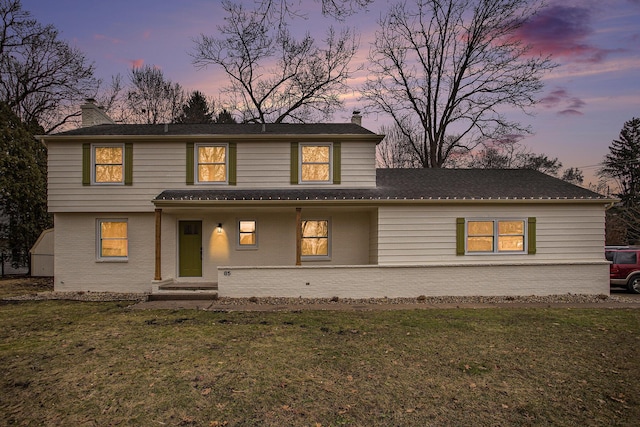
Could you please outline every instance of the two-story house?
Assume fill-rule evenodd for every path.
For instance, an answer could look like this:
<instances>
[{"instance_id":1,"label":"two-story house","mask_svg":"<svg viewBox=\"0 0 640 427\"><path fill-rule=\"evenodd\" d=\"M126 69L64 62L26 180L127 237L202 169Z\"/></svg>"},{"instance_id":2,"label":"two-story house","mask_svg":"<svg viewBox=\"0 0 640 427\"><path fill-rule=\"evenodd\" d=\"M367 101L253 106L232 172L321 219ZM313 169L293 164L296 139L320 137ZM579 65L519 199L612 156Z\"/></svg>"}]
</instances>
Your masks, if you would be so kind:
<instances>
[{"instance_id":1,"label":"two-story house","mask_svg":"<svg viewBox=\"0 0 640 427\"><path fill-rule=\"evenodd\" d=\"M608 294L608 264L603 254L605 210L611 199L532 170L418 169L375 169L376 145L384 138L362 127L357 116L352 123L314 124L272 124L152 125L102 124L42 137L49 152L49 208L55 219L55 290L66 291L162 292L185 284L194 289L216 286L220 296L355 297L413 297L421 295L536 295L569 293Z\"/></svg>"}]
</instances>

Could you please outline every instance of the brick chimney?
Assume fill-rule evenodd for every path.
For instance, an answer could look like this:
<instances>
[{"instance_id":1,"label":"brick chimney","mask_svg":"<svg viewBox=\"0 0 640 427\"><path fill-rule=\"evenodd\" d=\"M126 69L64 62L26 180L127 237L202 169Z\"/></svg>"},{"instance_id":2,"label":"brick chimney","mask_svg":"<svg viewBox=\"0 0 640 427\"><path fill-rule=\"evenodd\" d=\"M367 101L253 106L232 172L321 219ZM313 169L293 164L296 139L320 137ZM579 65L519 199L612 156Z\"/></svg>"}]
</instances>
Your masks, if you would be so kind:
<instances>
[{"instance_id":1,"label":"brick chimney","mask_svg":"<svg viewBox=\"0 0 640 427\"><path fill-rule=\"evenodd\" d=\"M81 105L82 127L86 127L98 125L103 124L115 124L115 122L105 113L104 109L96 104L96 100L92 98L87 98L85 104Z\"/></svg>"},{"instance_id":2,"label":"brick chimney","mask_svg":"<svg viewBox=\"0 0 640 427\"><path fill-rule=\"evenodd\" d=\"M356 110L352 112L354 113L353 114L351 119L351 123L361 126L362 126L362 115L360 115L360 111Z\"/></svg>"}]
</instances>

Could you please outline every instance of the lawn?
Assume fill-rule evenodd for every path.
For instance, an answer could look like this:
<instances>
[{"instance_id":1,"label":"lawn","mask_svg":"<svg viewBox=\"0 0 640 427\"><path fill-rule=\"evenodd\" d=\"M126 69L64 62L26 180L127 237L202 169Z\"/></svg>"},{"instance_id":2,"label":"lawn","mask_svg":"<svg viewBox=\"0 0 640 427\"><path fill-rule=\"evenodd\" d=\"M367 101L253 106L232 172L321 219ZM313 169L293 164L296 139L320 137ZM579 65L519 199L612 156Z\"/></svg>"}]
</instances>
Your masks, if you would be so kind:
<instances>
[{"instance_id":1,"label":"lawn","mask_svg":"<svg viewBox=\"0 0 640 427\"><path fill-rule=\"evenodd\" d=\"M104 303L59 301L8 303L0 304L0 364L3 368L0 386L0 425L95 426L459 426L570 426L637 426L640 419L640 309L443 309L341 312L275 312L132 311L127 302Z\"/></svg>"}]
</instances>

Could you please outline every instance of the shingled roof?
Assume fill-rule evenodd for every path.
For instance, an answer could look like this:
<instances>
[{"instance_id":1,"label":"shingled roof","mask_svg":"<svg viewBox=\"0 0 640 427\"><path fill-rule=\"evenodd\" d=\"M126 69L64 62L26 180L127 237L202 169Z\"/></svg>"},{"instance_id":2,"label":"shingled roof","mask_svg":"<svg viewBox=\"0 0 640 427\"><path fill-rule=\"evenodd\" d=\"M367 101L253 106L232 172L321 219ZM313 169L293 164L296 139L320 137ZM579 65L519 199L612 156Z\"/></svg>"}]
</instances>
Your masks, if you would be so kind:
<instances>
[{"instance_id":1,"label":"shingled roof","mask_svg":"<svg viewBox=\"0 0 640 427\"><path fill-rule=\"evenodd\" d=\"M449 200L586 200L605 202L611 200L604 196L534 170L514 169L377 169L376 174L377 184L376 188L366 189L350 189L341 187L311 188L300 186L289 189L211 189L169 190L163 192L153 201L159 204L165 202L214 201L315 201L332 201L433 200L438 201Z\"/></svg>"},{"instance_id":2,"label":"shingled roof","mask_svg":"<svg viewBox=\"0 0 640 427\"><path fill-rule=\"evenodd\" d=\"M305 124L291 124L279 123L277 124L168 124L149 125L145 124L106 124L79 128L56 134L53 136L157 136L164 135L168 136L187 135L309 135L315 134L320 135L376 135L364 127L351 123L327 123Z\"/></svg>"}]
</instances>

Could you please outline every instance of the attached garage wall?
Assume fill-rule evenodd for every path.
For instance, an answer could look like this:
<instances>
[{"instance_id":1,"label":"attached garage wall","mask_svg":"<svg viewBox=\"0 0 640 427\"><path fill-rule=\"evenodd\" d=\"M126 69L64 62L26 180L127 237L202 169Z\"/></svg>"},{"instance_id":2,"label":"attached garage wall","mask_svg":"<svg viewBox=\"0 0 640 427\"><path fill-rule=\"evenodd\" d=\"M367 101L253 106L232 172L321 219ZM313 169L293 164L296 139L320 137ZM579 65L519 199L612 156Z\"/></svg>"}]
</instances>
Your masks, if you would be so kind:
<instances>
[{"instance_id":1,"label":"attached garage wall","mask_svg":"<svg viewBox=\"0 0 640 427\"><path fill-rule=\"evenodd\" d=\"M600 260L604 260L604 206L597 204L572 204L552 203L522 204L516 203L479 205L466 203L420 206L381 206L378 213L379 223L378 261L380 265L414 265L444 263L515 263L535 260L541 262ZM458 217L467 218L507 219L535 217L537 221L537 251L535 255L520 254L504 255L456 255L456 221Z\"/></svg>"}]
</instances>

